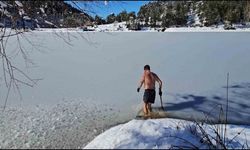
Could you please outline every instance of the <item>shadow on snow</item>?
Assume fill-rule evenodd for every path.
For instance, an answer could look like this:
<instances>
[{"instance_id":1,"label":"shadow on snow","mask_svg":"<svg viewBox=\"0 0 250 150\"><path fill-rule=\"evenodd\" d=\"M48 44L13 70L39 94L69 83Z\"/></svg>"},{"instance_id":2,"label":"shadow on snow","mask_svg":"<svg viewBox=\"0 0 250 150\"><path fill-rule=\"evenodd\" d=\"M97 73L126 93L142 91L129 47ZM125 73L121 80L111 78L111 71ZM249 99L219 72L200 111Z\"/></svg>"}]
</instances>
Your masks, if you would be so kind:
<instances>
[{"instance_id":1,"label":"shadow on snow","mask_svg":"<svg viewBox=\"0 0 250 150\"><path fill-rule=\"evenodd\" d=\"M190 120L195 120L199 121L204 120L209 121L212 123L218 123L219 117L225 120L226 112L226 105L227 101L226 96L226 87L222 87L222 91L220 88L220 95L211 94L207 96L202 95L186 94L177 94L173 96L173 100L165 100L167 101L164 105L164 110L168 111L169 117ZM250 96L250 83L243 83L229 86L229 93L228 110L227 114L228 118L228 123L235 124L241 124L250 125L250 102L249 104Z\"/></svg>"}]
</instances>

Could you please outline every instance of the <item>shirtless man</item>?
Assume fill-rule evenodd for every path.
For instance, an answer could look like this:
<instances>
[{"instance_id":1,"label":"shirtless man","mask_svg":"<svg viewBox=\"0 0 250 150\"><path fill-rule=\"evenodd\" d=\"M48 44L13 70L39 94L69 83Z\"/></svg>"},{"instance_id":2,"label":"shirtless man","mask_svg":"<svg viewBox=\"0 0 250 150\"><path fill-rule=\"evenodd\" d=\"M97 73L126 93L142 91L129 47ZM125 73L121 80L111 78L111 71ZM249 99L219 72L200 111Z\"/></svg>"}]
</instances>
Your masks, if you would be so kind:
<instances>
[{"instance_id":1,"label":"shirtless man","mask_svg":"<svg viewBox=\"0 0 250 150\"><path fill-rule=\"evenodd\" d=\"M143 97L144 104L143 109L145 117L146 116L148 116L152 109L151 108L151 103L152 105L155 101L155 82L157 81L159 84L159 95L162 96L162 82L158 76L154 73L150 71L150 67L149 65L145 65L144 68L144 72L139 83L137 90L138 93L143 84L144 84L144 87L145 91Z\"/></svg>"}]
</instances>

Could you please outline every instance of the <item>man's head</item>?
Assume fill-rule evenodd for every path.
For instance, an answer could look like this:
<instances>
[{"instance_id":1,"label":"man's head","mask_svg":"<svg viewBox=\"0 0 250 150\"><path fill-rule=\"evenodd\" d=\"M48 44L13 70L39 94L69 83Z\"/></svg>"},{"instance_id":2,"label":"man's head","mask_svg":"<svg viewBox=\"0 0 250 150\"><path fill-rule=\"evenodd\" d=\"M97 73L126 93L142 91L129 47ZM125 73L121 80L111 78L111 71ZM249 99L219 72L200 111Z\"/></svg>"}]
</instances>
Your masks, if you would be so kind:
<instances>
[{"instance_id":1,"label":"man's head","mask_svg":"<svg viewBox=\"0 0 250 150\"><path fill-rule=\"evenodd\" d=\"M145 65L144 68L145 72L146 70L150 71L150 66L149 65Z\"/></svg>"}]
</instances>

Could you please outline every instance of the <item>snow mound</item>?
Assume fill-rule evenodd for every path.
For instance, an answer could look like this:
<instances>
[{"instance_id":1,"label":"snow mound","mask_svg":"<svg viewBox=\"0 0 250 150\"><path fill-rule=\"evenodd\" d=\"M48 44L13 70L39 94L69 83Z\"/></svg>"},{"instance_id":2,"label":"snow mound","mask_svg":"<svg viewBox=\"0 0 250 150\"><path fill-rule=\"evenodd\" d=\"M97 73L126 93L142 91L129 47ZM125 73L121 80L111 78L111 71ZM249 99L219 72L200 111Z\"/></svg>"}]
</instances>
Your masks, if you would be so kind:
<instances>
[{"instance_id":1,"label":"snow mound","mask_svg":"<svg viewBox=\"0 0 250 150\"><path fill-rule=\"evenodd\" d=\"M188 121L183 120L173 119L165 118L167 119L132 120L127 123L116 126L106 131L97 137L83 149L128 149L132 148L135 149L164 149L185 147L186 148L195 148L195 147L203 149L206 148L210 148L208 144L204 144L204 138L200 132L198 127L196 123ZM227 137L226 142L229 148L241 148L243 146L247 147L247 145L250 141L250 126L245 126L227 125ZM204 124L200 126L202 126L209 135L215 136L214 129L215 125L210 125ZM216 145L216 143L213 139L213 144Z\"/></svg>"}]
</instances>

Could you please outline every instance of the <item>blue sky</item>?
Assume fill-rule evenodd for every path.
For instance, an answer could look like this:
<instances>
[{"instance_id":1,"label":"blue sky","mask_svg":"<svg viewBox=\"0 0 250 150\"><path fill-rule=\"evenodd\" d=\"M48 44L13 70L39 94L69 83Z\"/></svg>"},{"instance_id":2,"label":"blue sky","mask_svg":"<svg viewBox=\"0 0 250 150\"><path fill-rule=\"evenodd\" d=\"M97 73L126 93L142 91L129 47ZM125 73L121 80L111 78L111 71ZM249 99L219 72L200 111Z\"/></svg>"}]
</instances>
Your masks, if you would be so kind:
<instances>
[{"instance_id":1,"label":"blue sky","mask_svg":"<svg viewBox=\"0 0 250 150\"><path fill-rule=\"evenodd\" d=\"M96 1L92 2L80 1L75 1L76 5L82 8L80 9L86 10L91 16L95 16L96 14L104 18L105 19L109 14L114 13L117 15L119 13L124 10L125 10L128 12L135 11L136 15L142 5L149 3L149 1ZM74 3L71 1L65 1L68 3Z\"/></svg>"}]
</instances>

